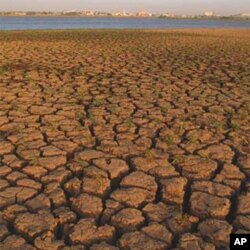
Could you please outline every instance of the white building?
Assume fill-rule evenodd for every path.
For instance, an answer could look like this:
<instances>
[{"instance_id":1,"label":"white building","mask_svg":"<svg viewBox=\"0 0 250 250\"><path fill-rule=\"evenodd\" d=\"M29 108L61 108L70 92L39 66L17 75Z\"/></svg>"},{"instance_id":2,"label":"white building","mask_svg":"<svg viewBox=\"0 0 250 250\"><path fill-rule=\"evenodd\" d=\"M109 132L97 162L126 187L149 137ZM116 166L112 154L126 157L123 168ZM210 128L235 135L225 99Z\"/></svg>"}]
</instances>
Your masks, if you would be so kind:
<instances>
[{"instance_id":1,"label":"white building","mask_svg":"<svg viewBox=\"0 0 250 250\"><path fill-rule=\"evenodd\" d=\"M127 12L124 10L121 12L119 12L113 13L113 16L118 16L127 17L132 16L132 14Z\"/></svg>"},{"instance_id":2,"label":"white building","mask_svg":"<svg viewBox=\"0 0 250 250\"><path fill-rule=\"evenodd\" d=\"M176 17L175 16L175 14L169 13L165 13L160 15L163 17L170 18Z\"/></svg>"},{"instance_id":3,"label":"white building","mask_svg":"<svg viewBox=\"0 0 250 250\"><path fill-rule=\"evenodd\" d=\"M136 14L138 17L151 17L152 15L153 14L145 11L141 11Z\"/></svg>"},{"instance_id":4,"label":"white building","mask_svg":"<svg viewBox=\"0 0 250 250\"><path fill-rule=\"evenodd\" d=\"M95 14L95 12L91 10L85 10L81 12L81 15L86 16L94 16Z\"/></svg>"},{"instance_id":5,"label":"white building","mask_svg":"<svg viewBox=\"0 0 250 250\"><path fill-rule=\"evenodd\" d=\"M214 16L214 12L212 11L206 11L206 13L205 11L203 15L207 17L211 17Z\"/></svg>"}]
</instances>

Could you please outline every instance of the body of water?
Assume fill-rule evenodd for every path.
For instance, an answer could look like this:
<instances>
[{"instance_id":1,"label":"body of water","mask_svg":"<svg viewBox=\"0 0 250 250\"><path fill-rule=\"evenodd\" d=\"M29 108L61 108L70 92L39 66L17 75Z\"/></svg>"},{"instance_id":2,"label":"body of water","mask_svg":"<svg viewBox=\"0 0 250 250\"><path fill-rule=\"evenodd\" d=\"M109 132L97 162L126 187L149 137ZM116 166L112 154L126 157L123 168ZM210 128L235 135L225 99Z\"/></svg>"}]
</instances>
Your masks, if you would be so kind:
<instances>
[{"instance_id":1,"label":"body of water","mask_svg":"<svg viewBox=\"0 0 250 250\"><path fill-rule=\"evenodd\" d=\"M142 18L138 19L134 18L114 18L102 17L95 18L73 17L0 17L0 30L26 30L49 29L165 29L188 28L250 28L250 20L209 20L175 19L158 19Z\"/></svg>"}]
</instances>

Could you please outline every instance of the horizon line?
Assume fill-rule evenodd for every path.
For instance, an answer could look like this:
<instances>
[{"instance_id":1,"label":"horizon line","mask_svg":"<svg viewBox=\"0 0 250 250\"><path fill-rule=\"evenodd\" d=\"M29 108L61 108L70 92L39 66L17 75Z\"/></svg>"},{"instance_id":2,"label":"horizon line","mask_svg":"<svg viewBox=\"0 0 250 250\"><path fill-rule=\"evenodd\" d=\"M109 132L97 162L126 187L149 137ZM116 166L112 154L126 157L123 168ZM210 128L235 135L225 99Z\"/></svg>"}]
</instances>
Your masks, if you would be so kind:
<instances>
[{"instance_id":1,"label":"horizon line","mask_svg":"<svg viewBox=\"0 0 250 250\"><path fill-rule=\"evenodd\" d=\"M110 14L119 13L123 13L125 10L125 13L132 14L134 14L142 12L146 12L152 14L168 14L181 15L185 15L198 16L206 13L207 12L213 12L213 15L216 16L227 16L245 14L250 14L250 11L233 13L229 14L217 14L215 10L208 9L198 13L197 14L183 13L182 14L174 12L169 11L152 11L143 9L135 11L127 11L124 9L122 9L118 11L114 11L100 10L96 9L86 8L87 9L75 10L77 9L67 10L23 10L19 9L15 10L1 10L0 8L0 12L7 12L11 13L16 12L21 12L25 13L32 12L39 13L43 12L58 13L62 13L73 12L80 13L85 11L89 11L107 13L112 13Z\"/></svg>"}]
</instances>

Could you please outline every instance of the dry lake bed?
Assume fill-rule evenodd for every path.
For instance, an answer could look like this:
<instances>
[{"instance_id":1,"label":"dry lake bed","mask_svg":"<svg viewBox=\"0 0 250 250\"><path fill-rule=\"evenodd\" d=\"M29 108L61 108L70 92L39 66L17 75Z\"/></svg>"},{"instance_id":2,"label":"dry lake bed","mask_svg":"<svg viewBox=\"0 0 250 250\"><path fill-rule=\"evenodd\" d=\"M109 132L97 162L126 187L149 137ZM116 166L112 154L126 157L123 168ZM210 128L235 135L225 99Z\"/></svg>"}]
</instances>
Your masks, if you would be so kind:
<instances>
[{"instance_id":1,"label":"dry lake bed","mask_svg":"<svg viewBox=\"0 0 250 250\"><path fill-rule=\"evenodd\" d=\"M119 250L162 250L166 249L197 250L229 249L229 233L250 233L250 30L210 30L135 31L130 30L58 31L26 31L0 32L0 250Z\"/></svg>"}]
</instances>

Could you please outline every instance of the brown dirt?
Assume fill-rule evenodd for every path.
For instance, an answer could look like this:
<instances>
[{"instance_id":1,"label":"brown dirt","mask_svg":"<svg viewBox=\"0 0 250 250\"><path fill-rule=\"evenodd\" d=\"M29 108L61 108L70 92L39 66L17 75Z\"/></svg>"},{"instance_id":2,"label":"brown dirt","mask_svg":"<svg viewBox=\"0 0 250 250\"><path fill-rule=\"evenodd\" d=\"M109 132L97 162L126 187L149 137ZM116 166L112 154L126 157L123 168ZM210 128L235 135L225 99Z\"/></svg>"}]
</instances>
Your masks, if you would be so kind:
<instances>
[{"instance_id":1,"label":"brown dirt","mask_svg":"<svg viewBox=\"0 0 250 250\"><path fill-rule=\"evenodd\" d=\"M74 31L0 32L0 250L27 250L31 249L48 250L113 250L210 249L228 249L229 233L250 233L250 76L250 31L240 30L126 31Z\"/></svg>"}]
</instances>

